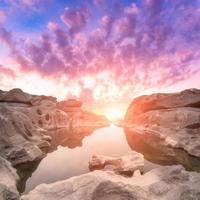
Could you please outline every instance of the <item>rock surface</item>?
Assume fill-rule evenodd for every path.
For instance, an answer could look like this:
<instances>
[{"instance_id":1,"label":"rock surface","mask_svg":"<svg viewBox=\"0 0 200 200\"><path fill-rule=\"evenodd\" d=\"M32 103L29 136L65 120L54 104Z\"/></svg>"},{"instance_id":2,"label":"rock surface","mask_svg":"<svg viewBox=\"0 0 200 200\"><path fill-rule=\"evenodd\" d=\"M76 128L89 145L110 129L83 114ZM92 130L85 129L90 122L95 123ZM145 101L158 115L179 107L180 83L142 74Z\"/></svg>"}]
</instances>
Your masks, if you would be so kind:
<instances>
[{"instance_id":1,"label":"rock surface","mask_svg":"<svg viewBox=\"0 0 200 200\"><path fill-rule=\"evenodd\" d=\"M150 139L149 140L149 144L156 148L157 144L150 141L155 140L155 138L159 139L159 143L163 146L169 146L178 149L182 149L192 155L200 158L200 90L194 89L190 89L179 93L165 94L155 94L147 96L138 97L130 105L125 118L129 131L131 131L136 135L142 135L144 140ZM169 152L165 152L166 154Z\"/></svg>"},{"instance_id":2,"label":"rock surface","mask_svg":"<svg viewBox=\"0 0 200 200\"><path fill-rule=\"evenodd\" d=\"M93 119L94 114L91 114L91 118L84 117L90 114L80 109L81 103L74 100L67 104L67 107L72 107L78 110L72 113L74 114L66 112L65 108L65 104L59 104L56 99L52 97L31 95L26 93L19 89L14 89L7 92L1 91L0 100L0 155L11 162L13 166L20 164L28 162L36 161L39 159L43 158L45 154L42 150L44 148L49 148L52 135L48 136L50 132L57 130L61 128L66 128L76 126L78 127L88 123L93 125L94 127L96 122L101 122L97 125L103 126L108 124L105 118L97 117Z\"/></svg>"},{"instance_id":3,"label":"rock surface","mask_svg":"<svg viewBox=\"0 0 200 200\"><path fill-rule=\"evenodd\" d=\"M12 167L10 163L1 157L0 158L0 199L2 200L6 199L7 200L15 200L19 199L19 196L16 187L17 181L19 177L18 176L16 173L16 172Z\"/></svg>"},{"instance_id":4,"label":"rock surface","mask_svg":"<svg viewBox=\"0 0 200 200\"><path fill-rule=\"evenodd\" d=\"M93 155L89 161L89 169L93 171L94 170L99 169L103 169L107 166L114 166L114 171L119 174L128 176L132 176L133 175L135 171L140 171L138 172L143 173L144 165L144 159L143 155L137 152L133 151L128 154L124 156L116 157L107 156L99 155Z\"/></svg>"},{"instance_id":5,"label":"rock surface","mask_svg":"<svg viewBox=\"0 0 200 200\"><path fill-rule=\"evenodd\" d=\"M68 108L72 107L76 110L72 112L67 112L65 104L57 102L56 98L48 96L39 96L26 93L19 89L14 89L7 92L0 90L0 157L7 160L15 167L22 164L30 162L37 162L43 158L52 145L52 139L57 130L64 129L72 130L75 127L80 127L89 125L95 127L107 126L108 122L106 119L84 111L80 107L82 102L76 101L70 101L67 106ZM0 185L0 191L6 190L5 185ZM73 138L72 133L69 137L65 135L66 138ZM57 145L63 143L63 141L57 141ZM81 135L82 139L85 136ZM88 116L92 116L89 119ZM77 141L77 135L75 135ZM59 139L64 139L63 137Z\"/></svg>"},{"instance_id":6,"label":"rock surface","mask_svg":"<svg viewBox=\"0 0 200 200\"><path fill-rule=\"evenodd\" d=\"M127 178L117 175L113 172L95 171L78 177L74 177L64 181L60 181L52 184L43 184L38 186L32 191L29 194L22 196L22 200L47 200L82 200L80 199L89 200L131 200L135 199L142 200L179 200L200 199L200 174L195 172L188 172L184 170L181 166L173 166L169 167L168 166L155 169L139 177L135 177Z\"/></svg>"}]
</instances>

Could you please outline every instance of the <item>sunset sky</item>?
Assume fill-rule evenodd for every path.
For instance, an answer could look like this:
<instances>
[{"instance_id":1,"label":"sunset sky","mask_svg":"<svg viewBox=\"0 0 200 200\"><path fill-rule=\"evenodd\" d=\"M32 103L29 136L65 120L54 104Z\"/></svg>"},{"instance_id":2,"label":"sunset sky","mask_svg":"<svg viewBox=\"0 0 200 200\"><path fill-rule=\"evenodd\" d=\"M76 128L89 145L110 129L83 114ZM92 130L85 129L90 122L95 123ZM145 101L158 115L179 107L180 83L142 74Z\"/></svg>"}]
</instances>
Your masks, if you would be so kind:
<instances>
[{"instance_id":1,"label":"sunset sky","mask_svg":"<svg viewBox=\"0 0 200 200\"><path fill-rule=\"evenodd\" d=\"M83 0L0 0L0 89L7 90L17 87L29 93L53 95L61 100L70 97L76 97L89 104L121 104L130 102L133 97L146 93L175 91L193 87L200 88L200 0Z\"/></svg>"}]
</instances>

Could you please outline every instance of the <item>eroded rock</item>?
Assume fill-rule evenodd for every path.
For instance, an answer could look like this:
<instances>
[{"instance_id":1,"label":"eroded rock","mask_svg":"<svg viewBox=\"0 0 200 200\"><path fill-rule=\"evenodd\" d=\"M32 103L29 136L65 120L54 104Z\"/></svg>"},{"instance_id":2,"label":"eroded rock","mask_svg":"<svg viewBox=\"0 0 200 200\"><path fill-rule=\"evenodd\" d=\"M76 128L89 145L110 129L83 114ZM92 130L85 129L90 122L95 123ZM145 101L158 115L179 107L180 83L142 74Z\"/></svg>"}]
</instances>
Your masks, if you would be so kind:
<instances>
[{"instance_id":1,"label":"eroded rock","mask_svg":"<svg viewBox=\"0 0 200 200\"><path fill-rule=\"evenodd\" d=\"M124 175L131 176L133 175L135 171L140 171L138 172L143 173L144 165L144 159L143 155L137 152L133 151L128 154L124 156L116 157L107 156L99 155L93 155L89 161L89 169L93 171L94 170L99 169L103 169L107 166L114 166L114 171L119 174Z\"/></svg>"},{"instance_id":2,"label":"eroded rock","mask_svg":"<svg viewBox=\"0 0 200 200\"><path fill-rule=\"evenodd\" d=\"M104 118L99 118L93 114L89 114L86 112L81 110L80 107L82 103L78 101L74 100L65 101L68 103L60 103L56 101L56 98L42 95L41 96L33 95L28 94L19 89L14 89L7 92L1 91L0 98L0 155L11 162L15 166L23 163L30 162L34 162L41 159L46 155L42 150L50 148L52 135L56 130L64 128L68 129L74 127L78 127L90 124L100 126L108 125L108 121ZM72 113L68 112L65 109L66 105L69 108L73 108L76 110ZM92 116L89 118L84 116ZM98 124L100 121L100 125Z\"/></svg>"},{"instance_id":3,"label":"eroded rock","mask_svg":"<svg viewBox=\"0 0 200 200\"><path fill-rule=\"evenodd\" d=\"M200 128L199 124L200 120L200 90L195 89L191 89L179 93L167 94L156 94L147 96L143 96L135 99L128 109L126 116L127 127L136 135L142 136L145 141L149 137L149 144L156 148L156 144L152 142L155 138L159 139L158 142L163 146L170 146L177 149L182 149L191 155L195 156L200 158ZM165 153L168 154L167 150ZM160 148L158 144L157 147Z\"/></svg>"},{"instance_id":4,"label":"eroded rock","mask_svg":"<svg viewBox=\"0 0 200 200\"><path fill-rule=\"evenodd\" d=\"M0 102L6 102L21 103L30 104L31 102L31 95L28 94L24 92L20 89L18 88L14 88L16 89L13 89L7 92L3 92L0 96Z\"/></svg>"},{"instance_id":5,"label":"eroded rock","mask_svg":"<svg viewBox=\"0 0 200 200\"><path fill-rule=\"evenodd\" d=\"M128 178L120 176L112 172L98 171L91 172L87 174L50 184L43 184L38 186L32 191L26 195L22 196L22 200L47 200L82 200L80 199L89 200L131 200L135 199L152 200L164 200L196 199L200 199L200 174L195 172L188 172L184 170L182 166L167 166L151 170L151 171L141 176Z\"/></svg>"}]
</instances>

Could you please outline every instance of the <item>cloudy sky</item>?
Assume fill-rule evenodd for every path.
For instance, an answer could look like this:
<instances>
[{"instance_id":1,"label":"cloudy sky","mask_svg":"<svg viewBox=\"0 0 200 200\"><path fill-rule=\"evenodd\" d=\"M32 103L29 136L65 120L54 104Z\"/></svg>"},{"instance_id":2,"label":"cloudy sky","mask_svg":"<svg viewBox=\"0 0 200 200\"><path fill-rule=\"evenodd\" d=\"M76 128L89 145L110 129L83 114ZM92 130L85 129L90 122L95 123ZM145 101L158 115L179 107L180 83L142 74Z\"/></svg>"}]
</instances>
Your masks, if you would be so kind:
<instances>
[{"instance_id":1,"label":"cloudy sky","mask_svg":"<svg viewBox=\"0 0 200 200\"><path fill-rule=\"evenodd\" d=\"M200 0L84 0L0 0L0 89L6 90L16 87L21 88L25 91L30 93L54 95L61 99L69 97L77 97L88 103L116 103L129 102L133 97L144 93L174 91L190 87L200 87Z\"/></svg>"}]
</instances>

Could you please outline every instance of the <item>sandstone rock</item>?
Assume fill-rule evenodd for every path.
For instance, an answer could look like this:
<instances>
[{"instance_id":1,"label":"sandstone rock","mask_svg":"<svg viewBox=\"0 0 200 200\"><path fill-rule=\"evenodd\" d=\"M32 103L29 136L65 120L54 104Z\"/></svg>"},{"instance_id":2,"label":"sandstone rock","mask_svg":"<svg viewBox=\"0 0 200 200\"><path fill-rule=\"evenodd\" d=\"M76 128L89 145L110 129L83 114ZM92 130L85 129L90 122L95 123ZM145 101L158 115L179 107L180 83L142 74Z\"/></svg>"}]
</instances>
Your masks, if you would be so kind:
<instances>
[{"instance_id":1,"label":"sandstone rock","mask_svg":"<svg viewBox=\"0 0 200 200\"><path fill-rule=\"evenodd\" d=\"M149 111L154 110L166 109L169 108L188 107L193 107L200 108L200 90L196 89L189 89L183 91L179 93L163 94L159 93L157 94L147 95L141 96L133 100L128 109L125 117L126 121L128 120L132 121L135 117L136 119L139 114Z\"/></svg>"},{"instance_id":2,"label":"sandstone rock","mask_svg":"<svg viewBox=\"0 0 200 200\"><path fill-rule=\"evenodd\" d=\"M62 109L65 108L73 107L76 108L80 108L82 106L82 102L75 99L69 99L64 101L58 102L58 107Z\"/></svg>"},{"instance_id":3,"label":"sandstone rock","mask_svg":"<svg viewBox=\"0 0 200 200\"><path fill-rule=\"evenodd\" d=\"M44 153L36 146L41 142L42 142L42 135L39 134L36 129L32 124L29 118L21 112L12 109L12 110L6 106L0 106L0 128L1 126L0 133L0 155L11 162L14 165L21 164L19 163L29 162L40 159L44 157Z\"/></svg>"},{"instance_id":4,"label":"sandstone rock","mask_svg":"<svg viewBox=\"0 0 200 200\"><path fill-rule=\"evenodd\" d=\"M74 127L80 127L88 123L92 126L94 131L95 125L95 115L89 115L94 117L86 118L87 114L80 109L81 103L75 100L68 102L70 106L77 109L75 112L71 113L59 107L56 98L42 95L40 96L28 94L19 89L14 89L8 92L0 91L0 156L4 159L8 160L14 167L18 167L23 164L38 163L45 156L47 152L55 148L59 145L68 145L72 148L75 146L83 144L81 142L85 135L93 132L82 132L78 135L72 131ZM0 199L16 199L19 197L14 194L9 193L10 189L5 185L2 184L0 179L0 195ZM101 123L101 126L107 124L106 118L98 118ZM25 186L26 176L20 176L23 180L22 188ZM61 136L56 138L58 131ZM68 140L74 140L74 144ZM59 130L69 130L67 131L61 131Z\"/></svg>"},{"instance_id":5,"label":"sandstone rock","mask_svg":"<svg viewBox=\"0 0 200 200\"><path fill-rule=\"evenodd\" d=\"M23 164L36 163L40 161L45 156L48 151L51 151L50 145L56 148L56 145L71 145L70 147L82 142L84 135L73 134L72 127L82 125L86 119L80 117L77 113L84 114L84 111L80 110L80 102L74 100L67 103L73 107L77 106L78 112L76 111L74 115L61 109L57 105L58 103L55 97L31 95L26 93L19 89L14 89L7 92L5 91L0 91L0 156L9 161L13 166L18 167ZM9 191L6 186L1 186L0 193L5 196ZM68 132L63 131L60 137L56 138L56 132L61 129L69 129ZM25 184L26 178L22 176L23 182L23 187ZM77 141L73 144L67 140L72 140ZM8 199L15 198L11 195ZM51 141L53 137L54 141ZM89 119L86 120L90 122Z\"/></svg>"},{"instance_id":6,"label":"sandstone rock","mask_svg":"<svg viewBox=\"0 0 200 200\"><path fill-rule=\"evenodd\" d=\"M135 177L127 178L117 175L113 172L97 171L91 172L87 174L50 184L43 184L38 186L32 191L28 194L22 196L22 200L47 200L82 200L80 199L89 200L131 200L135 199L152 200L167 200L196 199L200 199L200 174L195 172L188 172L184 170L181 166L174 166L168 167L161 167L153 170L139 177Z\"/></svg>"},{"instance_id":7,"label":"sandstone rock","mask_svg":"<svg viewBox=\"0 0 200 200\"><path fill-rule=\"evenodd\" d=\"M89 115L84 111L80 110L81 102L74 100L69 100L65 102L58 103L54 97L47 96L41 95L42 96L32 95L28 94L19 89L14 89L7 92L2 91L0 98L0 127L1 125L0 134L0 155L9 160L13 165L17 165L22 163L35 161L40 159L45 155L40 149L46 149L49 147L52 135L52 131L54 131L63 128L67 128L75 126L82 126L85 121L93 124L96 116L91 114L92 118L85 118ZM76 112L72 114L61 108L66 106L79 109ZM106 120L101 117L100 121L106 122ZM28 105L23 103L31 103ZM62 105L60 107L57 105Z\"/></svg>"},{"instance_id":8,"label":"sandstone rock","mask_svg":"<svg viewBox=\"0 0 200 200\"><path fill-rule=\"evenodd\" d=\"M31 102L32 105L36 106L41 105L44 101L46 105L47 103L49 104L48 107L52 107L50 106L54 105L54 108L57 102L57 99L55 97L42 95L38 96L36 95L32 95Z\"/></svg>"},{"instance_id":9,"label":"sandstone rock","mask_svg":"<svg viewBox=\"0 0 200 200\"><path fill-rule=\"evenodd\" d=\"M143 173L144 163L144 159L143 155L137 152L133 151L127 155L119 157L114 157L99 155L93 155L90 160L89 163L89 168L90 170L101 169L105 168L107 165L110 166L114 166L114 171L119 174L123 175L132 176L136 170L139 170L140 173Z\"/></svg>"},{"instance_id":10,"label":"sandstone rock","mask_svg":"<svg viewBox=\"0 0 200 200\"><path fill-rule=\"evenodd\" d=\"M23 92L21 89L16 88L4 93L2 96L1 94L0 101L4 102L8 102L23 103L30 103L31 95L28 94Z\"/></svg>"},{"instance_id":11,"label":"sandstone rock","mask_svg":"<svg viewBox=\"0 0 200 200\"><path fill-rule=\"evenodd\" d=\"M196 90L186 90L182 92L178 93L170 94L155 94L153 95L140 97L134 100L126 114L126 122L128 123L129 131L132 131L135 135L142 135L143 139L147 142L147 138L153 138L149 140L149 145L153 146L153 147L158 149L159 145L156 145L152 140L160 139L156 141L161 144L162 147L170 146L177 149L182 149L191 155L195 156L200 158L200 103L200 90ZM164 154L169 154L168 150Z\"/></svg>"},{"instance_id":12,"label":"sandstone rock","mask_svg":"<svg viewBox=\"0 0 200 200\"><path fill-rule=\"evenodd\" d=\"M16 188L17 181L19 177L18 176L16 173L16 171L12 168L10 163L1 157L0 158L0 199L3 200L17 200L19 199L19 195Z\"/></svg>"}]
</instances>

